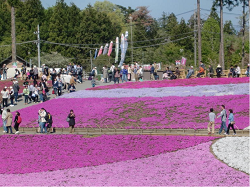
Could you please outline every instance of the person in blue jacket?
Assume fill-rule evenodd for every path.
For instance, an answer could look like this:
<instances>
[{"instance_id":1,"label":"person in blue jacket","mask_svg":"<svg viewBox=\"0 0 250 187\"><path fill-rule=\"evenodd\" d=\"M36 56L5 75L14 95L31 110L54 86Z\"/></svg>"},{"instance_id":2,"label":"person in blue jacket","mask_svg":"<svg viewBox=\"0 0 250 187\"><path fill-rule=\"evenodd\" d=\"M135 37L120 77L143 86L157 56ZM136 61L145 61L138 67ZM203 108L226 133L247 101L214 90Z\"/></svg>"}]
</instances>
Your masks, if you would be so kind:
<instances>
[{"instance_id":1,"label":"person in blue jacket","mask_svg":"<svg viewBox=\"0 0 250 187\"><path fill-rule=\"evenodd\" d=\"M231 126L234 132L233 136L234 135L236 135L236 132L234 126L235 122L234 118L233 111L232 109L229 109L229 119L228 117L229 122L227 130L227 135L229 135L229 130Z\"/></svg>"}]
</instances>

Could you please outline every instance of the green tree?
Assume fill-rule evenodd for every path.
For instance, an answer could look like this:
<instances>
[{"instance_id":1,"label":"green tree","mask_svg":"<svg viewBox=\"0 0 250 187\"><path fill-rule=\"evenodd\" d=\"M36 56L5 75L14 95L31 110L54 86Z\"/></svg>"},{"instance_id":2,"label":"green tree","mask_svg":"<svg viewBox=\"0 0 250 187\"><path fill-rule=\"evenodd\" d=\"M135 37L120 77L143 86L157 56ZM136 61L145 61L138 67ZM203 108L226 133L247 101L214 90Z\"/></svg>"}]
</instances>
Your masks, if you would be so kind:
<instances>
[{"instance_id":1,"label":"green tree","mask_svg":"<svg viewBox=\"0 0 250 187\"><path fill-rule=\"evenodd\" d=\"M102 2L98 1L96 1L93 7L97 12L101 12L106 13L111 22L114 25L112 26L118 28L116 29L121 31L119 33L120 35L122 30L122 33L126 31L123 29L127 29L125 27L124 19L124 15L122 13L121 9L116 5L106 0Z\"/></svg>"},{"instance_id":2,"label":"green tree","mask_svg":"<svg viewBox=\"0 0 250 187\"><path fill-rule=\"evenodd\" d=\"M213 17L209 17L204 24L203 28L202 39L202 47L203 45L202 51L203 61L206 63L212 64L214 65L218 63L218 53L220 45L219 39L219 33L220 29L218 21L216 21Z\"/></svg>"},{"instance_id":3,"label":"green tree","mask_svg":"<svg viewBox=\"0 0 250 187\"><path fill-rule=\"evenodd\" d=\"M33 33L38 30L37 29L37 25L40 24L40 26L42 25L44 17L44 8L42 5L40 0L26 0L26 1L19 3L19 5L16 9L16 25L17 41L27 41L36 40L37 36ZM29 55L33 56L37 56L37 52L36 47L34 43L30 43L30 44L17 45L17 54L24 58L27 58L28 52L32 53Z\"/></svg>"},{"instance_id":4,"label":"green tree","mask_svg":"<svg viewBox=\"0 0 250 187\"><path fill-rule=\"evenodd\" d=\"M227 21L226 21L224 25L224 33L226 33L230 35L235 35L236 34L236 30L235 30L231 21L231 20Z\"/></svg>"}]
</instances>

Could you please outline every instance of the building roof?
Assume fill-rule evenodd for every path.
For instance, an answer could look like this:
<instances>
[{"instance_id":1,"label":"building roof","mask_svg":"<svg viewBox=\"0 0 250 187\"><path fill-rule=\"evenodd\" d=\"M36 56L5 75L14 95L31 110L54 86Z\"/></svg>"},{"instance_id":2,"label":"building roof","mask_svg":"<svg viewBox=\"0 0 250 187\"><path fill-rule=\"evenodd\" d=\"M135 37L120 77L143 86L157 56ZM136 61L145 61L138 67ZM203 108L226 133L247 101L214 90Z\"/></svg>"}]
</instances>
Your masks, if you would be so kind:
<instances>
[{"instance_id":1,"label":"building roof","mask_svg":"<svg viewBox=\"0 0 250 187\"><path fill-rule=\"evenodd\" d=\"M2 67L4 63L5 64L10 64L8 63L12 62L12 55L2 61L0 63L1 68ZM20 62L25 63L23 64L27 63L27 66L29 66L29 62L28 62L19 56L16 56L16 59Z\"/></svg>"}]
</instances>

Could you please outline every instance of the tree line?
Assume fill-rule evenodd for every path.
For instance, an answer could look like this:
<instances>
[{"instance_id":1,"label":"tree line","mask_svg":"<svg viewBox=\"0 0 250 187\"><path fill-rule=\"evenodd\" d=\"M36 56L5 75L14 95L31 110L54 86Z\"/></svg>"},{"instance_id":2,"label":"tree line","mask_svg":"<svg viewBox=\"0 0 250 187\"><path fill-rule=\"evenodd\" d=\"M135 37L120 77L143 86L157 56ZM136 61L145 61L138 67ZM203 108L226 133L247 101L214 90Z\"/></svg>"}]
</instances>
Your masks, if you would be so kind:
<instances>
[{"instance_id":1,"label":"tree line","mask_svg":"<svg viewBox=\"0 0 250 187\"><path fill-rule=\"evenodd\" d=\"M37 64L37 48L36 43L37 37L34 33L37 29L38 23L40 27L41 63L50 64L54 66L63 67L70 62L81 64L85 69L90 69L90 59L92 58L94 64L104 65L108 65L114 62L115 55L114 48L110 58L106 55L102 55L93 60L96 47L98 49L111 41L115 42L116 37L120 37L122 33L129 32L128 43L128 49L126 55L125 63L131 63L132 51L133 46L133 60L146 64L154 62L162 62L162 64L171 65L183 57L187 58L187 65L194 65L194 48L197 30L197 15L195 12L187 22L182 18L179 22L175 13L167 13L163 12L161 17L158 20L150 16L150 12L147 7L142 6L135 9L114 4L108 1L96 2L93 6L89 5L82 10L73 3L68 5L62 0L58 0L54 6L45 9L40 0L27 0L23 1L17 0L0 0L0 59L1 61L11 55L12 49L10 44L12 40L11 33L11 21L12 7L15 11L15 21L16 51L17 55L27 60L32 59L33 64ZM220 18L217 13L217 8L220 6L219 1L214 1L214 4L207 19L201 19L201 49L202 61L206 64L210 64L216 66L219 62L220 41L221 37L220 28ZM242 58L242 29L237 31L230 20L224 23L223 28L223 32L225 67L227 68L231 65L235 65L240 63ZM245 51L249 52L249 40L245 40L244 47ZM245 64L248 60L248 55L245 55ZM17 43L29 41L31 43Z\"/></svg>"}]
</instances>

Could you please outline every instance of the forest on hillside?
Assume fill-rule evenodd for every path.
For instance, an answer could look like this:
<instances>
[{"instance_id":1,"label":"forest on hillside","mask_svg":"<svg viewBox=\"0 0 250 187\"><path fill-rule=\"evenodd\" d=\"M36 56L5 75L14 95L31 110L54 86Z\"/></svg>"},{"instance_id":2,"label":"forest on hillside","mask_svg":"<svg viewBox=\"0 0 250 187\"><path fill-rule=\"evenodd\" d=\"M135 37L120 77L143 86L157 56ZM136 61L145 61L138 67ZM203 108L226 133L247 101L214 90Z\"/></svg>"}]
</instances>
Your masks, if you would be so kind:
<instances>
[{"instance_id":1,"label":"forest on hillside","mask_svg":"<svg viewBox=\"0 0 250 187\"><path fill-rule=\"evenodd\" d=\"M108 1L96 2L93 6L89 5L82 10L73 3L68 5L62 0L58 0L54 6L45 9L40 0L31 0L21 1L15 0L16 38L16 47L17 55L28 61L32 58L32 64L37 64L37 35L33 33L37 30L37 25L40 25L41 64L45 63L52 66L63 67L70 62L80 64L86 69L90 69L90 59L92 58L94 64L106 65L115 62L115 52L114 47L110 57L106 55L101 55L94 60L95 49L98 49L111 41L115 42L117 36L120 39L122 33L129 32L128 41L128 49L126 54L125 63L130 64L133 51L133 61L138 61L144 64L155 62L161 62L164 64L173 64L184 56L187 60L187 65L194 65L194 47L195 35L197 32L197 15L194 13L187 22L182 18L179 22L175 13L169 13L163 12L161 18L156 19L151 16L148 7L142 6L135 9L114 4ZM220 18L217 12L218 7L214 5L211 9L209 16L205 19L201 20L202 61L206 64L210 64L215 67L219 62L220 36ZM242 50L243 34L242 30L236 30L230 20L226 20L224 24L224 43L225 67L227 68L231 65L240 64L242 59ZM0 62L11 55L11 11L10 4L5 0L0 0ZM247 26L245 34L245 55L244 64L248 63L249 40L248 35L249 30ZM239 23L242 23L242 17L239 17ZM131 38L131 29L132 31L132 41Z\"/></svg>"}]
</instances>

